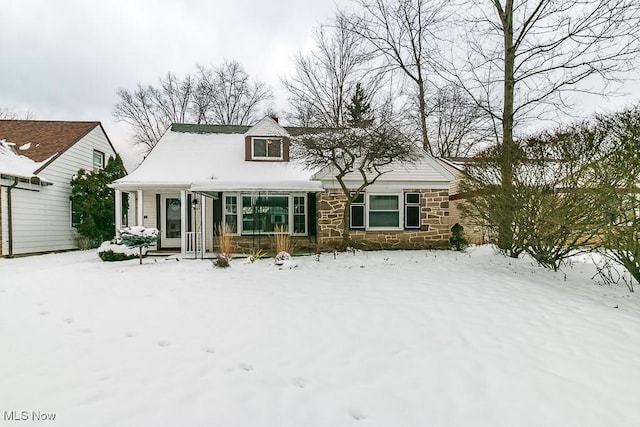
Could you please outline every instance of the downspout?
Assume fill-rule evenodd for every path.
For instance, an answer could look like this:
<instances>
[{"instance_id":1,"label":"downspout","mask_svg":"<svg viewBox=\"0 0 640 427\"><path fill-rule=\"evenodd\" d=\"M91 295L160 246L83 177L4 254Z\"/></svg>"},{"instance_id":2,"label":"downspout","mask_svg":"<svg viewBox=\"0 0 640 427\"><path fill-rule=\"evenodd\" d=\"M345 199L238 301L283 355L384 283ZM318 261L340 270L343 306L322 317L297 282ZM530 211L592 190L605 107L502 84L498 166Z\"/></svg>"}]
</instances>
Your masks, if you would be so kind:
<instances>
[{"instance_id":1,"label":"downspout","mask_svg":"<svg viewBox=\"0 0 640 427\"><path fill-rule=\"evenodd\" d=\"M11 258L13 257L13 238L12 215L12 196L11 198L12 189L18 185L18 179L14 177L14 183L7 187L7 199L8 221L8 238L9 252L8 257Z\"/></svg>"}]
</instances>

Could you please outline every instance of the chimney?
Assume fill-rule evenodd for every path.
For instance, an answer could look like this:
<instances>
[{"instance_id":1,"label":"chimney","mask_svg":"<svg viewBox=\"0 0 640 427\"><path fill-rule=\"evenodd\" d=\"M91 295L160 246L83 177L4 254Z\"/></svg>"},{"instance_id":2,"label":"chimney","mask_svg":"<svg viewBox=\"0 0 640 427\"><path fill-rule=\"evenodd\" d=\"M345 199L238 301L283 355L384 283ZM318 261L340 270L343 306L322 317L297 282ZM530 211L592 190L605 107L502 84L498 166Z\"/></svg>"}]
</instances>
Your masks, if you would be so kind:
<instances>
[{"instance_id":1,"label":"chimney","mask_svg":"<svg viewBox=\"0 0 640 427\"><path fill-rule=\"evenodd\" d=\"M270 116L269 117L275 121L277 123L279 123L279 120L277 114L273 113L268 115Z\"/></svg>"}]
</instances>

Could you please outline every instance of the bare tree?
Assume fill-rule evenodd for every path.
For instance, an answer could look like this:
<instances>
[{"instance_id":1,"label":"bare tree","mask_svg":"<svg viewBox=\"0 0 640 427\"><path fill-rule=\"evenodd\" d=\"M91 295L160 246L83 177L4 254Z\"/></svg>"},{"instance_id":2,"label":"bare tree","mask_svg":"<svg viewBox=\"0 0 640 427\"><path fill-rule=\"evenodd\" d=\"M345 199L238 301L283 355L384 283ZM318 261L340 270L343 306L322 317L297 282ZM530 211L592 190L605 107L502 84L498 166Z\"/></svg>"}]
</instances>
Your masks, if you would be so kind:
<instances>
[{"instance_id":1,"label":"bare tree","mask_svg":"<svg viewBox=\"0 0 640 427\"><path fill-rule=\"evenodd\" d=\"M173 73L169 72L165 77L159 79L159 87L138 85L134 91L120 88L117 93L120 99L114 110L114 115L117 120L123 121L131 125L134 131L134 142L145 146L149 150L153 147L172 123L183 123L188 120L190 107L193 95L193 79L190 74L181 80Z\"/></svg>"},{"instance_id":2,"label":"bare tree","mask_svg":"<svg viewBox=\"0 0 640 427\"><path fill-rule=\"evenodd\" d=\"M359 37L347 29L346 22L342 17L338 17L334 25L321 27L315 33L316 48L306 55L300 53L295 56L295 75L281 79L290 96L290 101L294 111L292 118L296 125L338 127L345 125L348 99L355 91L356 84L360 82L370 100L379 86L380 76L370 73L370 62L372 55L363 48L363 44Z\"/></svg>"},{"instance_id":3,"label":"bare tree","mask_svg":"<svg viewBox=\"0 0 640 427\"><path fill-rule=\"evenodd\" d=\"M467 178L461 183L461 189L464 193L473 195L463 205L465 215L473 221L486 227L492 237L498 236L505 216L509 216L513 246L510 251L513 257L525 251L541 265L556 271L568 257L581 251L594 243L594 238L599 232L598 194L587 185L592 179L589 166L600 161L604 151L603 142L593 136L588 124L579 124L550 132L546 131L527 138L517 140L513 167L513 197L505 198L500 185L502 165L501 147L497 144L479 153L466 167Z\"/></svg>"},{"instance_id":4,"label":"bare tree","mask_svg":"<svg viewBox=\"0 0 640 427\"><path fill-rule=\"evenodd\" d=\"M448 85L436 90L435 95L429 99L427 114L427 123L433 134L433 154L444 157L467 157L474 151L479 150L481 146L489 142L490 135L489 120L484 111L460 88L454 85Z\"/></svg>"},{"instance_id":5,"label":"bare tree","mask_svg":"<svg viewBox=\"0 0 640 427\"><path fill-rule=\"evenodd\" d=\"M14 109L8 107L4 107L0 106L0 119L11 120L31 120L35 118L31 111L27 110L26 112L21 112Z\"/></svg>"},{"instance_id":6,"label":"bare tree","mask_svg":"<svg viewBox=\"0 0 640 427\"><path fill-rule=\"evenodd\" d=\"M197 66L200 74L199 90L196 96L200 120L207 123L230 124L247 124L253 122L256 118L257 110L261 103L272 99L272 93L265 83L252 80L237 61L226 60L218 67L208 69L202 66Z\"/></svg>"},{"instance_id":7,"label":"bare tree","mask_svg":"<svg viewBox=\"0 0 640 427\"><path fill-rule=\"evenodd\" d=\"M355 0L360 8L359 13L351 15L341 14L350 24L350 30L368 42L372 48L386 63L384 67L385 71L400 71L411 83L411 92L416 102L418 123L423 147L428 153L433 154L433 148L429 137L428 110L428 94L434 81L437 77L440 37L448 10L446 0Z\"/></svg>"},{"instance_id":8,"label":"bare tree","mask_svg":"<svg viewBox=\"0 0 640 427\"><path fill-rule=\"evenodd\" d=\"M595 122L594 136L608 145L608 152L600 161L590 164L588 169L591 174L590 185L599 196L597 205L601 211L602 233L602 255L624 268L630 277L621 277L632 293L634 289L633 282L640 283L640 117L640 105L614 114L598 117Z\"/></svg>"},{"instance_id":9,"label":"bare tree","mask_svg":"<svg viewBox=\"0 0 640 427\"><path fill-rule=\"evenodd\" d=\"M306 167L313 170L328 169L335 177L346 199L343 214L343 246L351 245L349 230L349 215L351 205L367 187L375 183L382 175L390 170L393 164L400 164L414 161L417 156L417 146L399 131L397 127L388 119L382 118L376 123L371 123L363 127L357 127L326 129L318 129L314 132L292 137L293 153ZM348 187L347 179L360 182L355 188Z\"/></svg>"},{"instance_id":10,"label":"bare tree","mask_svg":"<svg viewBox=\"0 0 640 427\"><path fill-rule=\"evenodd\" d=\"M159 80L156 86L138 84L136 90L119 89L117 93L119 100L114 109L114 117L131 125L134 131L134 142L145 145L149 151L153 147L172 123L188 123L247 124L255 120L257 107L272 97L270 90L261 82L251 80L248 75L236 61L225 61L221 66L210 68L198 65L196 75L188 74L181 79L171 72Z\"/></svg>"},{"instance_id":11,"label":"bare tree","mask_svg":"<svg viewBox=\"0 0 640 427\"><path fill-rule=\"evenodd\" d=\"M605 85L620 77L634 66L640 49L640 3L636 0L471 0L464 3L471 26L464 29L469 35L469 50L464 60L465 66L455 69L456 80L493 119L495 134L500 150L500 187L508 209L502 217L497 243L500 249L514 256L512 231L516 204L510 202L514 197L514 169L517 162L518 150L514 138L517 128L528 120L554 116L568 110L567 93L584 91L604 93Z\"/></svg>"}]
</instances>

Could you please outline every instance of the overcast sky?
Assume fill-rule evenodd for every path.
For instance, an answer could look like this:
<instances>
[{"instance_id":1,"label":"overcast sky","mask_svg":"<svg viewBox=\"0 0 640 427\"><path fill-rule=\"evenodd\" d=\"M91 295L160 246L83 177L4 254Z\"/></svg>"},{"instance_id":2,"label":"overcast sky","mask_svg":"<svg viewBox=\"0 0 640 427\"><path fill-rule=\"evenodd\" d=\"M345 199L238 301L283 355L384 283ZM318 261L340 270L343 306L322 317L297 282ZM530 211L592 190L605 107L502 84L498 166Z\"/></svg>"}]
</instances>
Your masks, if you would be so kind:
<instances>
[{"instance_id":1,"label":"overcast sky","mask_svg":"<svg viewBox=\"0 0 640 427\"><path fill-rule=\"evenodd\" d=\"M115 147L122 153L128 167L135 165L135 156L130 148L131 132L126 124L114 122L112 114L118 88L134 89L137 83L155 84L160 76L172 70L180 77L195 69L195 64L218 65L225 59L236 59L252 77L268 83L275 91L275 110L282 113L287 104L278 78L292 73L293 56L299 51L308 49L313 45L312 34L314 27L331 19L338 5L348 4L349 0L271 1L245 0L1 0L0 13L0 107L7 107L22 112L29 110L38 120L101 120ZM630 95L606 101L594 99L580 104L585 114L617 108L640 98L640 86L636 80L621 89Z\"/></svg>"},{"instance_id":2,"label":"overcast sky","mask_svg":"<svg viewBox=\"0 0 640 427\"><path fill-rule=\"evenodd\" d=\"M276 93L276 108L283 108L286 102L280 89L279 77L291 73L293 55L312 46L312 29L331 18L338 4L344 4L347 0L281 1L233 0L120 0L98 1L76 0L2 0L0 15L0 107L7 107L22 112L30 110L37 120L101 120L115 147L129 157L130 132L126 124L115 124L112 114L118 88L134 89L138 82L155 84L160 76L171 70L181 76L195 69L195 64L220 65L225 58L238 60L250 75L271 85Z\"/></svg>"}]
</instances>

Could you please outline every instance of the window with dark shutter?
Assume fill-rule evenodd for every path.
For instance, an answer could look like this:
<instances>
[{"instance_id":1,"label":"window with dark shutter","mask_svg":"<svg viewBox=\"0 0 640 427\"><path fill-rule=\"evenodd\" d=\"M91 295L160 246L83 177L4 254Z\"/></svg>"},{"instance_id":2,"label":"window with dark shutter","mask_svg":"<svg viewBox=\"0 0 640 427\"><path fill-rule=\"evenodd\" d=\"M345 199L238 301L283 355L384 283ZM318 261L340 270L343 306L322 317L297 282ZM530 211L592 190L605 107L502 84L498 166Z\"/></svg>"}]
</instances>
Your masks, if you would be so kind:
<instances>
[{"instance_id":1,"label":"window with dark shutter","mask_svg":"<svg viewBox=\"0 0 640 427\"><path fill-rule=\"evenodd\" d=\"M405 193L405 228L410 229L419 229L421 226L421 214L420 193Z\"/></svg>"},{"instance_id":2,"label":"window with dark shutter","mask_svg":"<svg viewBox=\"0 0 640 427\"><path fill-rule=\"evenodd\" d=\"M356 199L351 203L350 210L350 228L355 229L365 229L365 197L364 193L360 193Z\"/></svg>"}]
</instances>

